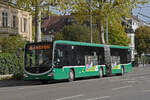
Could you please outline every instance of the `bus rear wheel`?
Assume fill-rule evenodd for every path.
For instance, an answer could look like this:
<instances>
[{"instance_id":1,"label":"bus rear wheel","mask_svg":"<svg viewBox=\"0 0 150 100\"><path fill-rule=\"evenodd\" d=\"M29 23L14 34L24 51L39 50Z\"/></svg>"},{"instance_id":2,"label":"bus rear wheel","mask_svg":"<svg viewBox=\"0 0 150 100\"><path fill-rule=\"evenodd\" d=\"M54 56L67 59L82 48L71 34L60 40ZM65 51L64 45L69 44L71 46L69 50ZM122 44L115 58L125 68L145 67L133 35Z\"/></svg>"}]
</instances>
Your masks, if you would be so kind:
<instances>
[{"instance_id":1,"label":"bus rear wheel","mask_svg":"<svg viewBox=\"0 0 150 100\"><path fill-rule=\"evenodd\" d=\"M99 70L99 78L102 78L103 76L103 69L101 67Z\"/></svg>"},{"instance_id":2,"label":"bus rear wheel","mask_svg":"<svg viewBox=\"0 0 150 100\"><path fill-rule=\"evenodd\" d=\"M74 81L74 76L75 78L74 73L75 72L71 69L69 72L69 76L68 81L70 82Z\"/></svg>"}]
</instances>

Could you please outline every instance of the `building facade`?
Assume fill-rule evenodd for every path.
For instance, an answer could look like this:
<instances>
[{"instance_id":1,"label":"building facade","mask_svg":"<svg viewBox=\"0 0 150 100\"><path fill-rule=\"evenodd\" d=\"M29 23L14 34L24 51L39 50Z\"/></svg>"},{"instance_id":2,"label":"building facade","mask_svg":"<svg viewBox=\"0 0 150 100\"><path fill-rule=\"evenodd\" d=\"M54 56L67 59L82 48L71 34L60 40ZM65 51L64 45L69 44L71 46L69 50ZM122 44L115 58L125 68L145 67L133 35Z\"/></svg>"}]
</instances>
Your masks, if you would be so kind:
<instances>
[{"instance_id":1,"label":"building facade","mask_svg":"<svg viewBox=\"0 0 150 100\"><path fill-rule=\"evenodd\" d=\"M51 16L47 19L43 20L41 27L41 28L43 35L42 40L45 41L53 41L53 40L55 33L56 32L61 31L59 30L63 29L64 26L68 25L72 25L73 22L74 24L73 17L68 15L67 15L65 16Z\"/></svg>"},{"instance_id":2,"label":"building facade","mask_svg":"<svg viewBox=\"0 0 150 100\"><path fill-rule=\"evenodd\" d=\"M132 17L127 19L126 27L125 32L126 32L128 37L129 37L130 41L129 47L131 48L132 57L132 61L136 60L135 59L135 56L137 53L135 49L135 33L136 29L137 29L142 26L145 26L150 27L150 25L143 21L138 18L138 16L132 16Z\"/></svg>"},{"instance_id":3,"label":"building facade","mask_svg":"<svg viewBox=\"0 0 150 100\"><path fill-rule=\"evenodd\" d=\"M15 8L14 5L13 5L0 1L0 37L5 37L15 35L19 35L23 37L25 39L29 41L32 41L32 15L28 12L18 9Z\"/></svg>"}]
</instances>

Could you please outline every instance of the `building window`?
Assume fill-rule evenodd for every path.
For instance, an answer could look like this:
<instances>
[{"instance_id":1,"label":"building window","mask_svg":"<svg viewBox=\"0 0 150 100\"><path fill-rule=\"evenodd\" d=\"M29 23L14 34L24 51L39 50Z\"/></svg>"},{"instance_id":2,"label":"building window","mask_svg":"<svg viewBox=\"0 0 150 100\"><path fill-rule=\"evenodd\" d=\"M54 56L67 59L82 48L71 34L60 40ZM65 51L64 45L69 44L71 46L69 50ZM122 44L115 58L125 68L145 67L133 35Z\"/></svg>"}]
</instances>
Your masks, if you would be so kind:
<instances>
[{"instance_id":1,"label":"building window","mask_svg":"<svg viewBox=\"0 0 150 100\"><path fill-rule=\"evenodd\" d=\"M12 27L15 28L16 26L16 16L13 16L12 19Z\"/></svg>"},{"instance_id":2,"label":"building window","mask_svg":"<svg viewBox=\"0 0 150 100\"><path fill-rule=\"evenodd\" d=\"M28 19L24 18L22 20L22 32L26 32L27 30L27 20Z\"/></svg>"},{"instance_id":3,"label":"building window","mask_svg":"<svg viewBox=\"0 0 150 100\"><path fill-rule=\"evenodd\" d=\"M2 25L3 27L7 27L8 25L8 16L7 12L2 12Z\"/></svg>"}]
</instances>

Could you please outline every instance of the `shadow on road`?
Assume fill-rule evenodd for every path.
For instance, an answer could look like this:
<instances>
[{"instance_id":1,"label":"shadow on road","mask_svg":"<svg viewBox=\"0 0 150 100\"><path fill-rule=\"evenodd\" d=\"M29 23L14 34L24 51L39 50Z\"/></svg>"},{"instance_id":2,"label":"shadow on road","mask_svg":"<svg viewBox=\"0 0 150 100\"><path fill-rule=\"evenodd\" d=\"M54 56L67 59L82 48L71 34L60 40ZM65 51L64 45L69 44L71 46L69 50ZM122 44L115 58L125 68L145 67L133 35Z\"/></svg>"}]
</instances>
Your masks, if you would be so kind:
<instances>
[{"instance_id":1,"label":"shadow on road","mask_svg":"<svg viewBox=\"0 0 150 100\"><path fill-rule=\"evenodd\" d=\"M30 81L16 80L1 80L0 83L0 88L3 87L10 87L23 86L37 85L42 84L39 82L34 82L36 81L32 82L34 81Z\"/></svg>"},{"instance_id":2,"label":"shadow on road","mask_svg":"<svg viewBox=\"0 0 150 100\"><path fill-rule=\"evenodd\" d=\"M28 86L39 85L43 85L48 84L46 85L51 84L57 84L64 83L68 83L68 81L66 80L52 81L47 82L49 83L45 83L45 84L39 81L31 81L17 80L1 80L0 83L0 88L5 87L11 87L24 86ZM86 78L81 78L74 80L77 81L88 80L97 79L97 77L84 77ZM113 77L112 75L111 77ZM117 77L116 75L115 77ZM105 76L104 78L106 78Z\"/></svg>"},{"instance_id":3,"label":"shadow on road","mask_svg":"<svg viewBox=\"0 0 150 100\"><path fill-rule=\"evenodd\" d=\"M45 84L39 81L31 81L17 80L1 80L0 83L0 88L5 87L12 87L23 86L27 86L40 85L45 85ZM66 80L63 80L59 81L49 81L47 84L46 82L47 86L49 84L54 84L65 83L69 82Z\"/></svg>"},{"instance_id":4,"label":"shadow on road","mask_svg":"<svg viewBox=\"0 0 150 100\"><path fill-rule=\"evenodd\" d=\"M1 80L0 83L0 88L5 87L12 87L23 86L27 86L40 85L46 85L39 81L31 81L17 80ZM69 82L66 80L63 80L59 81L49 81L47 84L46 82L47 86L49 84L54 84L65 83ZM88 79L92 80L90 79L96 79L92 77L87 77L89 78L84 78L76 79L76 81L88 80Z\"/></svg>"}]
</instances>

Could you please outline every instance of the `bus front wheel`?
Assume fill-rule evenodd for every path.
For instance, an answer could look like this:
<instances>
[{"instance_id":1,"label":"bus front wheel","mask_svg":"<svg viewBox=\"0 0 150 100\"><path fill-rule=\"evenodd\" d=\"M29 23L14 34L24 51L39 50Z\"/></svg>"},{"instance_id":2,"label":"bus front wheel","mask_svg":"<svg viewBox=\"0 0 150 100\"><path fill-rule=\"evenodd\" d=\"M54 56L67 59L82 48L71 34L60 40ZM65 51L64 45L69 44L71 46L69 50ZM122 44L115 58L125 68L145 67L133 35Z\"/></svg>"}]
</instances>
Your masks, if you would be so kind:
<instances>
[{"instance_id":1,"label":"bus front wheel","mask_svg":"<svg viewBox=\"0 0 150 100\"><path fill-rule=\"evenodd\" d=\"M70 82L74 81L74 71L71 69L69 72L69 76L68 81Z\"/></svg>"},{"instance_id":2,"label":"bus front wheel","mask_svg":"<svg viewBox=\"0 0 150 100\"><path fill-rule=\"evenodd\" d=\"M99 70L99 78L102 78L103 76L103 69L101 67Z\"/></svg>"}]
</instances>

